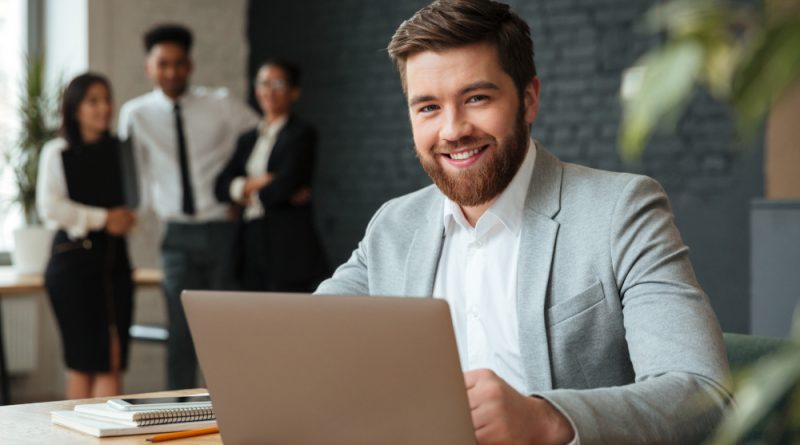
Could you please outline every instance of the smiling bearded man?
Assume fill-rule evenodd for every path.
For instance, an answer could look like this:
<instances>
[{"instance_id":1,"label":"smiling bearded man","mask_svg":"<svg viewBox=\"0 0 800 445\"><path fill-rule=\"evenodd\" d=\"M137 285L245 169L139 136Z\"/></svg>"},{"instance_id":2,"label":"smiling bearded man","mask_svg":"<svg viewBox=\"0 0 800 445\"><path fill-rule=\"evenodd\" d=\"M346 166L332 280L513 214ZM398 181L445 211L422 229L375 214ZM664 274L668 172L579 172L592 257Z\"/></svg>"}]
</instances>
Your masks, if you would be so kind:
<instances>
[{"instance_id":1,"label":"smiling bearded man","mask_svg":"<svg viewBox=\"0 0 800 445\"><path fill-rule=\"evenodd\" d=\"M439 298L449 303L477 443L482 444L700 443L713 430L730 400L729 371L719 324L693 272L687 249L676 227L667 196L656 181L640 175L607 172L562 162L531 137L528 129L539 112L539 86L529 28L508 6L489 0L439 0L401 24L388 47L404 88L417 156L435 184L385 203L375 214L350 259L316 290L319 294L401 296Z\"/></svg>"}]
</instances>

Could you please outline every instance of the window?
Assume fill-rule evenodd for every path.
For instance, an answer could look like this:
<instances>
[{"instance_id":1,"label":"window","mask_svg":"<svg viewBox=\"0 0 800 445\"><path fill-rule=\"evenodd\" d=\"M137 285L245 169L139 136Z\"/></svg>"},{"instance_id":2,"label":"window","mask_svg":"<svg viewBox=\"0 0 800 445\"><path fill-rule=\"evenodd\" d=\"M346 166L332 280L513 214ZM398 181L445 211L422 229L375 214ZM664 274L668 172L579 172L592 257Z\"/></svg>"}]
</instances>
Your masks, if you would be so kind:
<instances>
[{"instance_id":1,"label":"window","mask_svg":"<svg viewBox=\"0 0 800 445\"><path fill-rule=\"evenodd\" d=\"M6 155L10 147L15 143L19 129L19 122L17 108L19 98L26 42L25 35L27 31L27 2L23 0L0 0L0 59L2 63L0 67L0 252L8 252L13 246L13 230L20 226L22 220L20 210L10 202L16 189L13 179L13 173L9 170L6 159Z\"/></svg>"}]
</instances>

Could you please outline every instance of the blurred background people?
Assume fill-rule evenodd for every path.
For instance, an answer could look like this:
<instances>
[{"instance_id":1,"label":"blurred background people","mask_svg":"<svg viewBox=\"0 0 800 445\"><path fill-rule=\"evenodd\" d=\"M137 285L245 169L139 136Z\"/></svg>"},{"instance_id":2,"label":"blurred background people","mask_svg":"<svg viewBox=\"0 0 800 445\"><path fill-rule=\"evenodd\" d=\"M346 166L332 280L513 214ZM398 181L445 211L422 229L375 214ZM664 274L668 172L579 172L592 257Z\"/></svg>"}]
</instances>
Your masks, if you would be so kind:
<instances>
[{"instance_id":1,"label":"blurred background people","mask_svg":"<svg viewBox=\"0 0 800 445\"><path fill-rule=\"evenodd\" d=\"M167 385L169 389L195 388L197 361L179 294L185 289L213 289L234 288L227 257L219 253L228 250L234 235L234 225L228 219L228 206L216 200L213 193L214 181L221 168L230 157L238 134L256 124L259 118L248 106L232 97L225 90L188 86L193 67L190 55L193 37L189 29L180 25L158 25L144 35L147 75L155 87L153 91L128 101L121 108L118 128L122 138L132 137L141 183L147 186L142 192L142 204L151 206L159 218L166 223L166 231L161 247L161 264L164 276L163 285L169 316L169 333L167 363Z\"/></svg>"},{"instance_id":2,"label":"blurred background people","mask_svg":"<svg viewBox=\"0 0 800 445\"><path fill-rule=\"evenodd\" d=\"M220 201L237 203L244 206L236 252L244 289L249 290L312 292L328 272L327 263L313 221L310 191L314 170L317 142L317 131L292 113L292 107L301 95L299 68L285 61L274 59L262 64L257 73L254 90L258 104L263 113L263 119L258 126L239 136L235 152L216 181L215 194Z\"/></svg>"},{"instance_id":3,"label":"blurred background people","mask_svg":"<svg viewBox=\"0 0 800 445\"><path fill-rule=\"evenodd\" d=\"M109 132L113 107L110 83L105 77L89 72L73 79L64 91L61 109L61 137L48 142L44 147L40 159L37 192L38 210L48 225L58 229L53 242L51 256L44 276L45 286L60 329L67 369L67 397L71 399L121 394L121 372L126 369L132 309L132 273L125 236L135 224L134 214L125 206L119 141Z\"/></svg>"}]
</instances>

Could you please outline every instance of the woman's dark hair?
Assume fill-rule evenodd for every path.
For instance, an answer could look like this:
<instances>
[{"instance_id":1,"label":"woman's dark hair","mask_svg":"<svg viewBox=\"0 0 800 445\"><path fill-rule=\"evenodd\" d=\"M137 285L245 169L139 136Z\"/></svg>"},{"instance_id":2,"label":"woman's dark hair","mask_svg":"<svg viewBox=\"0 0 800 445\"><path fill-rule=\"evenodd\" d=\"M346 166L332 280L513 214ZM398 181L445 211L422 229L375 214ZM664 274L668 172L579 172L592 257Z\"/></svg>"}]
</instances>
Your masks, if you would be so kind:
<instances>
[{"instance_id":1,"label":"woman's dark hair","mask_svg":"<svg viewBox=\"0 0 800 445\"><path fill-rule=\"evenodd\" d=\"M69 146L81 145L83 142L80 129L80 125L77 119L77 114L79 106L86 96L89 89L94 84L99 83L105 86L111 96L111 87L109 82L106 77L96 73L89 72L76 77L71 81L63 92L61 106L61 115L62 119L61 128L61 134L67 141ZM107 130L104 136L108 136Z\"/></svg>"},{"instance_id":2,"label":"woman's dark hair","mask_svg":"<svg viewBox=\"0 0 800 445\"><path fill-rule=\"evenodd\" d=\"M256 73L266 66L274 66L280 68L285 72L287 77L286 80L290 87L296 88L300 86L301 74L300 68L287 60L278 58L271 58L262 62L256 72Z\"/></svg>"}]
</instances>

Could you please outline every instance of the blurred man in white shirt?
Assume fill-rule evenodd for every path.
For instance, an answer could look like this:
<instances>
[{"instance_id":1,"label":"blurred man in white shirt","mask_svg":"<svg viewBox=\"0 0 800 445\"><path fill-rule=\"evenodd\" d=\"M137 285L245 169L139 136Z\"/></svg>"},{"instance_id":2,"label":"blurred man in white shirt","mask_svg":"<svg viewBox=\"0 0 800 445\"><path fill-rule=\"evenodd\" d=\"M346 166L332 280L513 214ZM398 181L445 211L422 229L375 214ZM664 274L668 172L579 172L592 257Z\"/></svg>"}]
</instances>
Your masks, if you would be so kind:
<instances>
[{"instance_id":1,"label":"blurred man in white shirt","mask_svg":"<svg viewBox=\"0 0 800 445\"><path fill-rule=\"evenodd\" d=\"M234 231L233 225L228 219L228 206L217 201L213 193L214 179L231 155L238 135L257 124L258 116L241 101L229 96L226 90L188 86L193 67L191 57L192 33L181 25L160 25L145 33L146 73L155 86L154 90L127 102L121 109L118 130L121 138L132 137L142 187L141 206L149 206L167 226L161 249L161 257L164 276L163 286L169 313L169 331L167 370L167 382L169 390L195 387L197 362L189 331L180 301L180 292L185 289L219 289L231 286L227 252L230 248Z\"/></svg>"}]
</instances>

